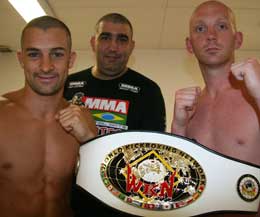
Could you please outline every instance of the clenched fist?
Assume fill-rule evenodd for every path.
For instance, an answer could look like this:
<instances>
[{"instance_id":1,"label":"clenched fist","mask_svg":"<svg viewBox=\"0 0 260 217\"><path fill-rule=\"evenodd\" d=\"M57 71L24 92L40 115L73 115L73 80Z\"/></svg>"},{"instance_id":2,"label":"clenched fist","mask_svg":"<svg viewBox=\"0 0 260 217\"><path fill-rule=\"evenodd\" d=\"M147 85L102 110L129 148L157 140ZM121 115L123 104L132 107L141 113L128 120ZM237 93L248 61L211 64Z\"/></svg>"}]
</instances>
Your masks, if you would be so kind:
<instances>
[{"instance_id":1,"label":"clenched fist","mask_svg":"<svg viewBox=\"0 0 260 217\"><path fill-rule=\"evenodd\" d=\"M190 120L194 113L196 109L197 102L201 91L200 87L187 87L189 88L180 89L176 91L175 96L174 115L171 130L171 132L180 135L185 136L186 132L186 128L189 120Z\"/></svg>"},{"instance_id":2,"label":"clenched fist","mask_svg":"<svg viewBox=\"0 0 260 217\"><path fill-rule=\"evenodd\" d=\"M241 62L232 64L231 69L232 73L238 81L239 80L244 81L246 87L249 94L250 95L255 99L257 103L260 103L260 65L257 59L251 58Z\"/></svg>"},{"instance_id":3,"label":"clenched fist","mask_svg":"<svg viewBox=\"0 0 260 217\"><path fill-rule=\"evenodd\" d=\"M68 132L76 138L81 143L86 141L96 136L97 134L97 130L94 119L88 109L86 108L75 105L70 104L67 108L60 110L56 116L56 118L60 123L64 130Z\"/></svg>"}]
</instances>

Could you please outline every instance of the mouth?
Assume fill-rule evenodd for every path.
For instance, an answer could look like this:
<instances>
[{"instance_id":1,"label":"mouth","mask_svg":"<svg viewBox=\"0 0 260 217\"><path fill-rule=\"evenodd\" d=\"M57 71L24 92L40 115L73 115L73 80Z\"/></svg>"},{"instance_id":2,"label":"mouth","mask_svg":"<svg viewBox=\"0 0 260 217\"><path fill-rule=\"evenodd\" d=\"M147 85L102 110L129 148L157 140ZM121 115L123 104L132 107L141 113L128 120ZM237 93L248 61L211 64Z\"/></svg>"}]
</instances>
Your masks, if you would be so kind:
<instances>
[{"instance_id":1,"label":"mouth","mask_svg":"<svg viewBox=\"0 0 260 217\"><path fill-rule=\"evenodd\" d=\"M213 43L209 43L205 45L204 48L206 52L211 53L215 53L220 51L221 49L221 47L217 44Z\"/></svg>"},{"instance_id":2,"label":"mouth","mask_svg":"<svg viewBox=\"0 0 260 217\"><path fill-rule=\"evenodd\" d=\"M220 48L219 48L215 46L209 46L205 48L205 50L207 53L214 54L220 51Z\"/></svg>"},{"instance_id":3,"label":"mouth","mask_svg":"<svg viewBox=\"0 0 260 217\"><path fill-rule=\"evenodd\" d=\"M116 61L120 59L120 55L110 54L106 55L105 54L105 58L108 60L114 62L112 61Z\"/></svg>"},{"instance_id":4,"label":"mouth","mask_svg":"<svg viewBox=\"0 0 260 217\"><path fill-rule=\"evenodd\" d=\"M46 83L50 83L56 80L58 76L56 75L50 74L52 75L48 74L50 75L38 75L37 77L41 82Z\"/></svg>"}]
</instances>

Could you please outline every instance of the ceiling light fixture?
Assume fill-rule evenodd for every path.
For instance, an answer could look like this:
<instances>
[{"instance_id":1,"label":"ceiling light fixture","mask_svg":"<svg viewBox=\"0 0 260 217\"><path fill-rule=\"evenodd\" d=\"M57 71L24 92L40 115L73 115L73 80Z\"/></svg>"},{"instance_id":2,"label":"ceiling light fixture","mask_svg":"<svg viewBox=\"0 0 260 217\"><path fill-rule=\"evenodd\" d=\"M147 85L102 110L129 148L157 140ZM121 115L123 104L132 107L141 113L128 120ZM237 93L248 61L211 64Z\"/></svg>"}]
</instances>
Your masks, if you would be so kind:
<instances>
[{"instance_id":1,"label":"ceiling light fixture","mask_svg":"<svg viewBox=\"0 0 260 217\"><path fill-rule=\"evenodd\" d=\"M43 9L37 0L8 0L9 2L15 9L23 18L27 23L33 19L40 16L46 15L45 11Z\"/></svg>"}]
</instances>

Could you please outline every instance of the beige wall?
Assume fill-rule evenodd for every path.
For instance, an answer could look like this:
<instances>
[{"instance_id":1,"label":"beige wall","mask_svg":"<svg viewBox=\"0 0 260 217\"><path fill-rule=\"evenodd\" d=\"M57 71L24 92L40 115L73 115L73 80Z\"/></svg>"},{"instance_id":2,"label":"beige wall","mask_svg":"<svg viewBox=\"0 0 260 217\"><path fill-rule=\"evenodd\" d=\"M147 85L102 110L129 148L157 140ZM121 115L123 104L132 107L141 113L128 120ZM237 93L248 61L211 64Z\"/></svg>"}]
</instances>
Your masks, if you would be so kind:
<instances>
[{"instance_id":1,"label":"beige wall","mask_svg":"<svg viewBox=\"0 0 260 217\"><path fill-rule=\"evenodd\" d=\"M172 116L174 93L176 89L194 85L198 85L203 86L203 82L196 60L184 50L169 50L135 50L129 62L129 66L147 76L157 82L160 86L164 96L166 105L167 121L167 131L170 132L170 127ZM1 69L0 74L1 78L0 83L0 95L6 92L17 89L23 86L24 82L23 72L20 67L16 58L16 53L8 53L6 54L0 53L0 61ZM71 73L85 68L93 64L94 61L92 51L82 51L77 53L78 55L77 60L71 72ZM253 56L260 58L260 51L241 51L243 50L237 52L237 58L238 60Z\"/></svg>"}]
</instances>

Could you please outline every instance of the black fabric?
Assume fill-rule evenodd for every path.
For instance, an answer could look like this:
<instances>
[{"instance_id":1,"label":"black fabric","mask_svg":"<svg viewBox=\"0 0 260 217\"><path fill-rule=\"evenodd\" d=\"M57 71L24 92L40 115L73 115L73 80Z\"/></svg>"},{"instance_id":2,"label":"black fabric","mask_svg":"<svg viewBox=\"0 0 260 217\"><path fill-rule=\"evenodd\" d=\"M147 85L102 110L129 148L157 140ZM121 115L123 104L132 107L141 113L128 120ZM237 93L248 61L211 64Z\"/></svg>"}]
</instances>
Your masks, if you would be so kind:
<instances>
[{"instance_id":1,"label":"black fabric","mask_svg":"<svg viewBox=\"0 0 260 217\"><path fill-rule=\"evenodd\" d=\"M159 86L153 81L139 73L131 69L129 69L124 75L119 78L111 80L100 80L92 76L90 67L88 69L69 75L65 85L64 96L67 100L71 101L72 99L85 106L90 107L84 103L85 97L89 97L94 100L94 99L103 100L103 102L117 102L114 104L109 104L105 105L103 111L97 104L93 105L92 114L96 121L100 119L94 115L108 115L112 113L111 117L115 117L123 119L124 123L119 120L106 122L101 120L101 125L97 121L97 126L99 130L99 135L110 133L123 130L136 130L165 131L166 127L165 103ZM77 217L84 217L88 216L92 217L99 216L115 217L120 216L129 217L134 215L126 214L114 209L103 203L78 186L74 183L72 190L71 203L76 216ZM129 106L125 115L119 108L113 108L116 103L120 103L121 101ZM119 113L115 112L116 109L120 110Z\"/></svg>"},{"instance_id":2,"label":"black fabric","mask_svg":"<svg viewBox=\"0 0 260 217\"><path fill-rule=\"evenodd\" d=\"M131 69L130 69L122 76L116 79L110 80L100 80L92 76L90 67L88 69L75 73L69 75L65 85L64 97L68 100L72 100L75 95L80 95L84 97L97 97L105 100L109 100L113 99L127 101L129 104L129 108L126 115L122 117L126 119L126 123L121 125L123 129L111 127L113 124L106 126L98 126L100 135L121 130L142 130L161 131L165 131L166 125L165 103L159 86L153 81L139 73ZM116 114L120 115L120 112ZM110 109L108 109L109 113Z\"/></svg>"},{"instance_id":3,"label":"black fabric","mask_svg":"<svg viewBox=\"0 0 260 217\"><path fill-rule=\"evenodd\" d=\"M98 217L102 216L107 217L137 217L139 216L132 215L113 208L105 204L83 189L79 186L75 184L74 183L72 190L72 197L71 204L72 208L74 211L74 216L77 217Z\"/></svg>"}]
</instances>

